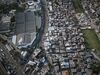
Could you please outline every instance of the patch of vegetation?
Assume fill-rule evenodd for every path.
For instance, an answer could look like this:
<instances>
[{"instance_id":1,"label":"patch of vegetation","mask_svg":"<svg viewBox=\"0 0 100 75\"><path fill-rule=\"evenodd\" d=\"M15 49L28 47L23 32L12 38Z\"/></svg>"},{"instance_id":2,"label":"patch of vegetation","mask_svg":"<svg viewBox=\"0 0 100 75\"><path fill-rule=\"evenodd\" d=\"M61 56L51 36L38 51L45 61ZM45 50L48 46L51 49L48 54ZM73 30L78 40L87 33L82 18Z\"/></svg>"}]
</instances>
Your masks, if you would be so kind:
<instances>
[{"instance_id":1,"label":"patch of vegetation","mask_svg":"<svg viewBox=\"0 0 100 75\"><path fill-rule=\"evenodd\" d=\"M3 71L0 69L0 75L4 75Z\"/></svg>"},{"instance_id":2,"label":"patch of vegetation","mask_svg":"<svg viewBox=\"0 0 100 75\"><path fill-rule=\"evenodd\" d=\"M86 30L82 30L84 39L85 39L85 44L88 49L96 49L96 51L99 51L100 49L100 41L97 36L96 32L92 29L84 29Z\"/></svg>"},{"instance_id":3,"label":"patch of vegetation","mask_svg":"<svg viewBox=\"0 0 100 75\"><path fill-rule=\"evenodd\" d=\"M0 13L4 13L5 14L9 13L9 11L12 11L10 10L15 9L17 11L23 11L25 9L21 7L18 7L20 6L16 3L13 3L9 5L5 4L0 4Z\"/></svg>"},{"instance_id":4,"label":"patch of vegetation","mask_svg":"<svg viewBox=\"0 0 100 75\"><path fill-rule=\"evenodd\" d=\"M14 15L11 19L11 22L15 22L15 17Z\"/></svg>"},{"instance_id":5,"label":"patch of vegetation","mask_svg":"<svg viewBox=\"0 0 100 75\"><path fill-rule=\"evenodd\" d=\"M83 7L81 3L81 0L72 0L73 2L74 7L76 11L77 12L81 13L84 12Z\"/></svg>"},{"instance_id":6,"label":"patch of vegetation","mask_svg":"<svg viewBox=\"0 0 100 75\"><path fill-rule=\"evenodd\" d=\"M94 74L99 75L100 71L100 63L94 63L96 64L92 64L93 75Z\"/></svg>"}]
</instances>

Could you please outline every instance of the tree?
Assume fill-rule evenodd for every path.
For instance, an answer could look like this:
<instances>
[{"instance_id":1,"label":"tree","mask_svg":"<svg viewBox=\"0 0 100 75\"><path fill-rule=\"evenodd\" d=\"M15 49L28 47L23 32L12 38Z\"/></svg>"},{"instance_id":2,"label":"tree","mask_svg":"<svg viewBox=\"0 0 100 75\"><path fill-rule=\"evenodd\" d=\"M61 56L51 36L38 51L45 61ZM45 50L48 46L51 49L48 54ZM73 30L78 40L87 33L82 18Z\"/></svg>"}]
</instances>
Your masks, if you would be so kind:
<instances>
[{"instance_id":1,"label":"tree","mask_svg":"<svg viewBox=\"0 0 100 75\"><path fill-rule=\"evenodd\" d=\"M96 64L92 64L92 69L94 74L99 75L100 69L100 63L94 63Z\"/></svg>"}]
</instances>

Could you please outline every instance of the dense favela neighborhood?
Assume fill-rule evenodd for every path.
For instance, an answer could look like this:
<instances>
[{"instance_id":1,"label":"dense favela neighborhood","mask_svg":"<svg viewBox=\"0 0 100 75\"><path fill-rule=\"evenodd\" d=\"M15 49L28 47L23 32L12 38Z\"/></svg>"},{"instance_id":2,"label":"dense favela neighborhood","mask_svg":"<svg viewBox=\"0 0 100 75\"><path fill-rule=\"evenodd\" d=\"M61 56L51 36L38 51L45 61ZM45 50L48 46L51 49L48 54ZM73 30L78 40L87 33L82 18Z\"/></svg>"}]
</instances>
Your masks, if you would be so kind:
<instances>
[{"instance_id":1,"label":"dense favela neighborhood","mask_svg":"<svg viewBox=\"0 0 100 75\"><path fill-rule=\"evenodd\" d=\"M100 0L0 0L0 75L100 75Z\"/></svg>"}]
</instances>

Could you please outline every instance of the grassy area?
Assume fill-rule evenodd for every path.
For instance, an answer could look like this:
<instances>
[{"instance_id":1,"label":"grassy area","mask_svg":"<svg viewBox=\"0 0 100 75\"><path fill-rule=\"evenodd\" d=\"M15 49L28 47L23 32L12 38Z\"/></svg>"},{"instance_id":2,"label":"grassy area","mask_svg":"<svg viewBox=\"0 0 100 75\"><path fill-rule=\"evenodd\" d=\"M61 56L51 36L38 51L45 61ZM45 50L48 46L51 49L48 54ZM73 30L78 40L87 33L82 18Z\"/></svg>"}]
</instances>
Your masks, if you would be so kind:
<instances>
[{"instance_id":1,"label":"grassy area","mask_svg":"<svg viewBox=\"0 0 100 75\"><path fill-rule=\"evenodd\" d=\"M0 70L0 75L4 75L3 74Z\"/></svg>"},{"instance_id":2,"label":"grassy area","mask_svg":"<svg viewBox=\"0 0 100 75\"><path fill-rule=\"evenodd\" d=\"M0 75L4 75L3 71L0 69Z\"/></svg>"},{"instance_id":3,"label":"grassy area","mask_svg":"<svg viewBox=\"0 0 100 75\"><path fill-rule=\"evenodd\" d=\"M84 12L83 7L81 3L81 0L73 0L73 4L75 8L76 12L80 13Z\"/></svg>"},{"instance_id":4,"label":"grassy area","mask_svg":"<svg viewBox=\"0 0 100 75\"><path fill-rule=\"evenodd\" d=\"M82 31L84 35L83 36L85 40L85 44L87 48L92 49L96 49L97 53L100 49L100 41L97 36L95 31L92 29L84 29L86 30L82 30Z\"/></svg>"}]
</instances>

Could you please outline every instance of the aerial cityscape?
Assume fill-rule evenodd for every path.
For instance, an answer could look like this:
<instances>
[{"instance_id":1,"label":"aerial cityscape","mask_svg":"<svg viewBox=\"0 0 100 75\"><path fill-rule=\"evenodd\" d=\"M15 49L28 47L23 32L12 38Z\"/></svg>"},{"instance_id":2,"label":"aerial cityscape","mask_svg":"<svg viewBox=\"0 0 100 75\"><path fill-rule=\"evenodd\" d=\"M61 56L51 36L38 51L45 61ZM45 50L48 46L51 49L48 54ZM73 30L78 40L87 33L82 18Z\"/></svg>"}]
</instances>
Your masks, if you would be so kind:
<instances>
[{"instance_id":1,"label":"aerial cityscape","mask_svg":"<svg viewBox=\"0 0 100 75\"><path fill-rule=\"evenodd\" d=\"M100 0L0 0L0 75L100 75Z\"/></svg>"}]
</instances>

